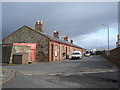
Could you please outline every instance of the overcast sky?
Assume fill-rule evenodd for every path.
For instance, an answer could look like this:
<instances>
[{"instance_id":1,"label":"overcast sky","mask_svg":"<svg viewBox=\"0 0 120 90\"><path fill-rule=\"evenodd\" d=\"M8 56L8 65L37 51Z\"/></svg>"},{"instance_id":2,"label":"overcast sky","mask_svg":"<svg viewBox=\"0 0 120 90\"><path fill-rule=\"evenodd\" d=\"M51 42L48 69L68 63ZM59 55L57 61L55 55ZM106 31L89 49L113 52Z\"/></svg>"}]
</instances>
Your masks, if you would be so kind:
<instances>
[{"instance_id":1,"label":"overcast sky","mask_svg":"<svg viewBox=\"0 0 120 90\"><path fill-rule=\"evenodd\" d=\"M117 39L118 29L118 3L116 2L78 2L74 3L72 2L68 3L62 2L44 2L33 2L35 3L27 2L15 2L17 3L9 2L3 2L2 7L3 12L2 13L2 22L3 38L5 37L16 30L24 25L26 25L32 28L34 28L34 25L37 20L43 20L44 32L50 35L53 35L53 31L57 29L60 33L61 38L62 37L67 35L69 38L74 40L74 43L84 48L92 49L95 48L107 48L107 27L103 27L102 24L106 24L109 25L110 31L110 46L111 48L115 48Z\"/></svg>"}]
</instances>

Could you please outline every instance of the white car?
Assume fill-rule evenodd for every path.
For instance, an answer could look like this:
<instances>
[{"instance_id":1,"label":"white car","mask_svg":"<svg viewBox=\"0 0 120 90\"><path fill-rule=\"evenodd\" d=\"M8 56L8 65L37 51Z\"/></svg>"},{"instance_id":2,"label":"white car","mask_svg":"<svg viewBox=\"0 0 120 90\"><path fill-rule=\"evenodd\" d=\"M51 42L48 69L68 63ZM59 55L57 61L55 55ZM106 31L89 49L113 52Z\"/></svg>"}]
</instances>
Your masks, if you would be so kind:
<instances>
[{"instance_id":1,"label":"white car","mask_svg":"<svg viewBox=\"0 0 120 90\"><path fill-rule=\"evenodd\" d=\"M82 59L82 53L79 51L74 51L71 57L71 59Z\"/></svg>"}]
</instances>

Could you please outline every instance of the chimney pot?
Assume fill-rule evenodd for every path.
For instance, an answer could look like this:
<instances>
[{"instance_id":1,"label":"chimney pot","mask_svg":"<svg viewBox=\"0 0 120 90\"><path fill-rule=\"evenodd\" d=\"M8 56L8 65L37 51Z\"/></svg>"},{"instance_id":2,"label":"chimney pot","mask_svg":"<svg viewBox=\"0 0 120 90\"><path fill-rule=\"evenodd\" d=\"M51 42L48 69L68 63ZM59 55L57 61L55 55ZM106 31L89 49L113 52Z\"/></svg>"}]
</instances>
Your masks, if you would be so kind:
<instances>
[{"instance_id":1,"label":"chimney pot","mask_svg":"<svg viewBox=\"0 0 120 90\"><path fill-rule=\"evenodd\" d=\"M40 21L38 20L35 25L35 30L37 30L43 32L43 26L42 21Z\"/></svg>"},{"instance_id":2,"label":"chimney pot","mask_svg":"<svg viewBox=\"0 0 120 90\"><path fill-rule=\"evenodd\" d=\"M70 41L73 45L73 40L71 40Z\"/></svg>"},{"instance_id":3,"label":"chimney pot","mask_svg":"<svg viewBox=\"0 0 120 90\"><path fill-rule=\"evenodd\" d=\"M65 36L64 39L64 41L68 41L68 36Z\"/></svg>"},{"instance_id":4,"label":"chimney pot","mask_svg":"<svg viewBox=\"0 0 120 90\"><path fill-rule=\"evenodd\" d=\"M54 31L53 33L54 37L59 38L59 32L58 31Z\"/></svg>"}]
</instances>

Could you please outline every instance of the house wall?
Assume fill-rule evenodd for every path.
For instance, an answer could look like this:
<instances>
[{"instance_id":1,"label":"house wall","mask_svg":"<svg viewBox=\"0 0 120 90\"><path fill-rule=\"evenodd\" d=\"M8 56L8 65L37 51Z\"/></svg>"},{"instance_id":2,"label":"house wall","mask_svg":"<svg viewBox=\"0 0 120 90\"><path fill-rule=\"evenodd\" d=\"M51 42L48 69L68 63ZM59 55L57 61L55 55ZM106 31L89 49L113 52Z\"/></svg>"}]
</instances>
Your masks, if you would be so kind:
<instances>
[{"instance_id":1,"label":"house wall","mask_svg":"<svg viewBox=\"0 0 120 90\"><path fill-rule=\"evenodd\" d=\"M2 63L2 44L0 44L0 63Z\"/></svg>"},{"instance_id":2,"label":"house wall","mask_svg":"<svg viewBox=\"0 0 120 90\"><path fill-rule=\"evenodd\" d=\"M38 62L47 61L45 62L51 61L55 61L62 60L66 58L63 54L65 51L66 56L67 54L67 58L71 58L71 56L72 52L78 50L76 51L80 50L80 51L83 49L78 48L68 45L54 41L50 41L50 39L44 35L39 33L36 31L26 26L23 26L23 27L17 30L17 31L10 35L2 41L4 42L2 43L36 43L36 61ZM50 54L53 54L53 60L52 57L51 58L52 55ZM52 50L52 46L53 44L53 48Z\"/></svg>"},{"instance_id":3,"label":"house wall","mask_svg":"<svg viewBox=\"0 0 120 90\"><path fill-rule=\"evenodd\" d=\"M31 47L29 46L21 46L15 45L17 46L13 45L10 59L10 63L12 63L13 57L14 54L18 53L22 53L23 52L28 53L28 60L26 61L31 62L32 62L31 59Z\"/></svg>"},{"instance_id":4,"label":"house wall","mask_svg":"<svg viewBox=\"0 0 120 90\"><path fill-rule=\"evenodd\" d=\"M34 62L36 59L36 52L35 54L36 50L36 43L9 43L7 44L3 44L3 50L2 48L3 52L3 60L2 58L4 64L5 63L12 63L13 59L13 55L17 53L23 53L21 52L28 53L28 60L26 61L30 62Z\"/></svg>"},{"instance_id":5,"label":"house wall","mask_svg":"<svg viewBox=\"0 0 120 90\"><path fill-rule=\"evenodd\" d=\"M71 58L71 54L75 51L81 51L83 54L84 49L77 48L69 45L64 44L54 41L50 41L49 46L49 61L55 61L62 60L67 59L65 58ZM67 54L66 55L64 57L63 53ZM53 49L52 50L52 48L53 48ZM66 56L67 55L67 57Z\"/></svg>"},{"instance_id":6,"label":"house wall","mask_svg":"<svg viewBox=\"0 0 120 90\"><path fill-rule=\"evenodd\" d=\"M50 60L48 61L58 61L59 59L60 50L59 49L59 43L55 42L52 41L51 43L50 41L49 48L50 46L49 51L49 56Z\"/></svg>"},{"instance_id":7,"label":"house wall","mask_svg":"<svg viewBox=\"0 0 120 90\"><path fill-rule=\"evenodd\" d=\"M60 44L60 52L61 50L60 55L60 60L62 60L66 58L70 58L69 57L71 53L70 52L70 48L71 46L64 44ZM65 52L65 57L64 55Z\"/></svg>"},{"instance_id":8,"label":"house wall","mask_svg":"<svg viewBox=\"0 0 120 90\"><path fill-rule=\"evenodd\" d=\"M29 61L27 60L29 59L28 56L29 58L28 54L26 54L22 56L22 64L28 64Z\"/></svg>"},{"instance_id":9,"label":"house wall","mask_svg":"<svg viewBox=\"0 0 120 90\"><path fill-rule=\"evenodd\" d=\"M49 47L49 39L43 35L36 32L25 26L24 26L18 30L13 34L12 34L2 42L5 43L37 43L36 48L37 48L36 51L36 61L40 62L43 61L48 61L49 60L48 56L49 56L48 52L49 48L48 45Z\"/></svg>"},{"instance_id":10,"label":"house wall","mask_svg":"<svg viewBox=\"0 0 120 90\"><path fill-rule=\"evenodd\" d=\"M30 56L29 61L30 62L34 62L36 59L36 43L13 43L13 46L26 46L30 47L30 48L29 52L27 50L27 54L28 53L30 53L29 58ZM24 51L23 52L25 51L24 48L20 49ZM20 52L19 50L18 52Z\"/></svg>"},{"instance_id":11,"label":"house wall","mask_svg":"<svg viewBox=\"0 0 120 90\"><path fill-rule=\"evenodd\" d=\"M70 47L70 54L69 58L71 58L71 54L72 54L74 50L73 47Z\"/></svg>"},{"instance_id":12,"label":"house wall","mask_svg":"<svg viewBox=\"0 0 120 90\"><path fill-rule=\"evenodd\" d=\"M12 44L2 44L2 63L8 63L9 65L11 56L12 48Z\"/></svg>"}]
</instances>

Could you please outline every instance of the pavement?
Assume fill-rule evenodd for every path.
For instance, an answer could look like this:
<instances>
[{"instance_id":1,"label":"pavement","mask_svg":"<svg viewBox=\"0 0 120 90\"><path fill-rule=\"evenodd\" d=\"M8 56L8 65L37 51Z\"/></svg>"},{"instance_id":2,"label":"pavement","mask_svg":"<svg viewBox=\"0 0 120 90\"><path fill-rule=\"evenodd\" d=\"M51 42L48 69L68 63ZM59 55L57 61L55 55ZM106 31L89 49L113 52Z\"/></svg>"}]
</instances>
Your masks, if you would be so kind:
<instances>
[{"instance_id":1,"label":"pavement","mask_svg":"<svg viewBox=\"0 0 120 90\"><path fill-rule=\"evenodd\" d=\"M14 77L15 75L15 71L11 70L12 69L4 68L5 67L1 68L2 70L0 73L0 83L4 83L8 81Z\"/></svg>"},{"instance_id":2,"label":"pavement","mask_svg":"<svg viewBox=\"0 0 120 90\"><path fill-rule=\"evenodd\" d=\"M10 80L4 83L3 84L3 88L118 88L118 70L119 68L114 64L108 61L102 57L98 55L99 56L83 57L82 59L78 60L66 60L54 62L43 63L39 63L27 65L21 65L7 66L3 66L4 68L8 68L15 71L16 72L16 76Z\"/></svg>"}]
</instances>

